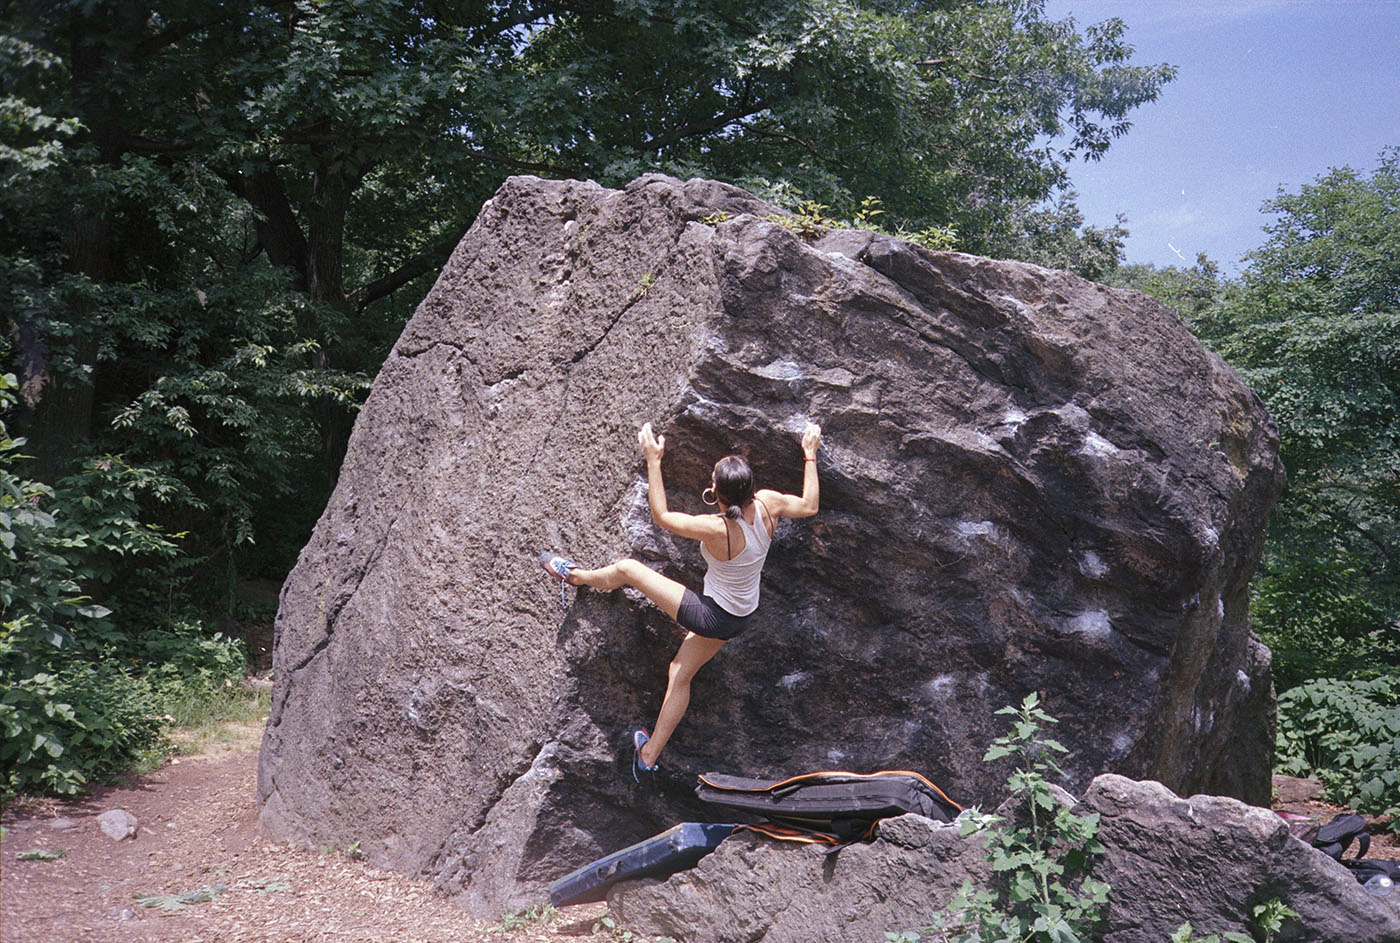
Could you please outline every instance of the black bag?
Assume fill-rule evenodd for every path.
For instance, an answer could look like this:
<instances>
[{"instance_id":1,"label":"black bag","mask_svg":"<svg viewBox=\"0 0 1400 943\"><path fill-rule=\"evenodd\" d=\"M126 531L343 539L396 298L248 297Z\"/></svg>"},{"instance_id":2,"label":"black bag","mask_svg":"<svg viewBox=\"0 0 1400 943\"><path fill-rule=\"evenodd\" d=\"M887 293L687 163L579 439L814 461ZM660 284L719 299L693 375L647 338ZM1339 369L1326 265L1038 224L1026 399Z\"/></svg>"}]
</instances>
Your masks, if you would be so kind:
<instances>
[{"instance_id":1,"label":"black bag","mask_svg":"<svg viewBox=\"0 0 1400 943\"><path fill-rule=\"evenodd\" d=\"M694 866L701 858L712 851L739 826L733 824L682 823L658 835L603 857L551 883L549 889L551 903L557 907L605 900L608 888L619 881L652 877L665 877Z\"/></svg>"},{"instance_id":2,"label":"black bag","mask_svg":"<svg viewBox=\"0 0 1400 943\"><path fill-rule=\"evenodd\" d=\"M1382 879L1379 883L1383 885L1386 877L1392 882L1400 882L1400 862L1365 858L1371 841L1362 816L1354 813L1341 813L1318 829L1312 845L1349 868L1359 883L1371 888L1370 882L1376 879ZM1356 856L1352 858L1343 857L1354 839L1357 844ZM1390 893L1388 884L1381 893Z\"/></svg>"},{"instance_id":3,"label":"black bag","mask_svg":"<svg viewBox=\"0 0 1400 943\"><path fill-rule=\"evenodd\" d=\"M769 821L745 827L772 837L840 845L869 838L878 820L913 812L939 821L950 822L963 810L925 777L909 771L883 771L867 774L829 771L805 774L782 780L754 780L713 772L700 775L696 792L700 799L726 808L762 816Z\"/></svg>"},{"instance_id":4,"label":"black bag","mask_svg":"<svg viewBox=\"0 0 1400 943\"><path fill-rule=\"evenodd\" d=\"M1369 851L1370 837L1366 830L1365 822L1361 815L1353 813L1341 813L1318 829L1312 843L1316 847L1336 860L1340 861L1353 840L1357 841L1358 847L1356 857L1361 858Z\"/></svg>"}]
</instances>

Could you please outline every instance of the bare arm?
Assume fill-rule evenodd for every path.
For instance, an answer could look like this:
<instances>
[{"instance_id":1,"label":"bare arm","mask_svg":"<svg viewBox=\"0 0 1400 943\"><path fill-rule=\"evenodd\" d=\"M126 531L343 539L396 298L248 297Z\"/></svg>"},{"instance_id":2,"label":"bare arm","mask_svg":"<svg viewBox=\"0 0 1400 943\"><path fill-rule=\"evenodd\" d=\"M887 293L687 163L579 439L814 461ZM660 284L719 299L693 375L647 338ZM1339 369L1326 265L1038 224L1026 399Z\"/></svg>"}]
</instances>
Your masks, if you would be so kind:
<instances>
[{"instance_id":1,"label":"bare arm","mask_svg":"<svg viewBox=\"0 0 1400 943\"><path fill-rule=\"evenodd\" d=\"M758 494L772 513L779 517L802 518L815 515L819 509L819 483L816 462L816 454L820 445L821 431L818 425L809 423L803 435L802 446L804 456L803 487L801 496L765 490Z\"/></svg>"},{"instance_id":2,"label":"bare arm","mask_svg":"<svg viewBox=\"0 0 1400 943\"><path fill-rule=\"evenodd\" d=\"M724 534L724 523L715 515L698 516L669 510L666 497L661 467L661 459L664 453L665 437L653 435L650 422L642 426L638 436L646 460L648 479L648 500L653 521L659 526L680 536L700 540L710 539Z\"/></svg>"}]
</instances>

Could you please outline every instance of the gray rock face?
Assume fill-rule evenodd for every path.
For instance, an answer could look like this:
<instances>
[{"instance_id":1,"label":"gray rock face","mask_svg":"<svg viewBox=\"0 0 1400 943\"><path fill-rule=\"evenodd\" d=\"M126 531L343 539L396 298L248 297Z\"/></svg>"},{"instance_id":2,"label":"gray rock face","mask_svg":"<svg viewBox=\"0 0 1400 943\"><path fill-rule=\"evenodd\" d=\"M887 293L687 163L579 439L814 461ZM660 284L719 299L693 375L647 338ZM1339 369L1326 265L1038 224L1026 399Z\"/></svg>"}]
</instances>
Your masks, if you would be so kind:
<instances>
[{"instance_id":1,"label":"gray rock face","mask_svg":"<svg viewBox=\"0 0 1400 943\"><path fill-rule=\"evenodd\" d=\"M1133 781L1118 775L1098 776L1084 795L1082 807L1100 813L1100 837L1107 849L1102 875L1112 886L1112 903L1104 943L1158 943L1188 919L1199 936L1239 929L1252 917L1252 907L1276 896L1299 914L1279 939L1305 941L1371 941L1389 943L1400 940L1400 911L1363 891L1352 873L1329 857L1292 836L1285 821L1270 811L1224 797L1197 796L1185 801L1158 783Z\"/></svg>"},{"instance_id":2,"label":"gray rock face","mask_svg":"<svg viewBox=\"0 0 1400 943\"><path fill-rule=\"evenodd\" d=\"M1276 939L1281 943L1393 943L1400 938L1400 913L1388 901L1370 897L1345 868L1289 835L1286 823L1267 810L1222 797L1198 796L1184 801L1159 784L1106 775L1096 778L1075 811L1100 813L1100 837L1108 849L1093 874L1110 884L1110 903L1097 939L1107 943L1163 943L1184 922L1190 921L1196 936L1246 931L1255 905L1276 897L1297 912ZM989 875L979 836L959 839L957 829L911 815L882 822L876 842L848 847L832 857L809 846L792 846L741 835L727 840L695 868L666 880L620 884L609 895L609 905L628 929L638 933L668 935L687 943L796 943L809 940L884 941L885 931L923 930L950 901L965 879L983 887Z\"/></svg>"},{"instance_id":3,"label":"gray rock face","mask_svg":"<svg viewBox=\"0 0 1400 943\"><path fill-rule=\"evenodd\" d=\"M1161 305L1059 272L919 248L867 232L834 231L810 243L769 219L780 211L724 184L646 176L619 192L584 183L511 178L487 206L394 347L357 422L337 489L283 591L276 629L274 706L259 768L263 823L275 833L318 844L359 842L374 864L432 876L479 914L536 900L549 879L682 820L703 817L690 794L694 774L711 768L759 777L826 768L916 768L964 803L991 801L1005 772L979 760L997 730L991 713L1039 689L1069 746L1072 789L1105 770L1261 801L1268 796L1273 717L1268 652L1248 634L1247 585L1282 478L1275 433L1258 400ZM696 547L651 526L635 430L647 420L668 436L665 468L672 508L699 513L712 462L729 451L746 452L762 487L800 490L799 432L810 418L824 425L820 516L782 525L768 560L755 626L699 673L688 714L662 760L671 777L656 791L634 787L626 728L653 721L681 630L632 592L573 591L562 615L558 587L534 563L541 549L560 549L588 566L631 554L698 589L703 569Z\"/></svg>"}]
</instances>

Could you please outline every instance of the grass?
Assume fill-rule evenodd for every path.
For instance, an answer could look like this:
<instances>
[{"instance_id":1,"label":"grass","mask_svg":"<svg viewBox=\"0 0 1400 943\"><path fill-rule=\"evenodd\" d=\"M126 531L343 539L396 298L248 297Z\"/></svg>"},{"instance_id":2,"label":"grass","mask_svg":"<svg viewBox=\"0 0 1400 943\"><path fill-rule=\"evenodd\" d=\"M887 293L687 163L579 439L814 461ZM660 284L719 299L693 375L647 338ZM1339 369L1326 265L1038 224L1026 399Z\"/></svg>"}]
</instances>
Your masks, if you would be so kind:
<instances>
[{"instance_id":1,"label":"grass","mask_svg":"<svg viewBox=\"0 0 1400 943\"><path fill-rule=\"evenodd\" d=\"M168 738L173 748L171 752L178 755L235 752L257 747L270 710L271 688L227 681L222 684L186 685L170 697L166 705L169 722Z\"/></svg>"}]
</instances>

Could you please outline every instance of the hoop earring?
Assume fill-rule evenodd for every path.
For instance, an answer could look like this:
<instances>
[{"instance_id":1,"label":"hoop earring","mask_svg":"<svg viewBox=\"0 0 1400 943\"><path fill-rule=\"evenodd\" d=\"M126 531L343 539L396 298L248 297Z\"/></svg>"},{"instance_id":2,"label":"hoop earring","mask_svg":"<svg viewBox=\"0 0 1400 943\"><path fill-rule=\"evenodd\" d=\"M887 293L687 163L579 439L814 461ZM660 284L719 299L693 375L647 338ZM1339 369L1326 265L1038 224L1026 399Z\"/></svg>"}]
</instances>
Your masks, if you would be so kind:
<instances>
[{"instance_id":1,"label":"hoop earring","mask_svg":"<svg viewBox=\"0 0 1400 943\"><path fill-rule=\"evenodd\" d=\"M718 506L718 500L713 488L705 488L701 495L702 502L709 506ZM706 497L707 493L710 497Z\"/></svg>"}]
</instances>

